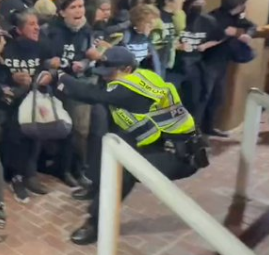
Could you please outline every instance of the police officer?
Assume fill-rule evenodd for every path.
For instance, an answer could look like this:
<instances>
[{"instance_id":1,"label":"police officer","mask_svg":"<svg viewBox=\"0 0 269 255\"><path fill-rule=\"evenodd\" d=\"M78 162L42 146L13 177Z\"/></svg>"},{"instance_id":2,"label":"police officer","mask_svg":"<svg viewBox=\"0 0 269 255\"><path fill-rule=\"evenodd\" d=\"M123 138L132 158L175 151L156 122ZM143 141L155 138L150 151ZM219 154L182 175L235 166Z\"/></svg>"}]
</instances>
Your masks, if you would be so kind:
<instances>
[{"instance_id":1,"label":"police officer","mask_svg":"<svg viewBox=\"0 0 269 255\"><path fill-rule=\"evenodd\" d=\"M176 89L173 84L167 83L158 75L151 71L141 69L137 69L137 63L133 54L124 47L117 46L106 50L103 60L94 72L106 79L107 85L106 90L102 90L97 87L90 84L85 84L66 74L60 74L58 78L58 90L75 99L92 104L101 103L108 106L112 120L110 131L116 133L131 145L159 170L159 171L172 180L186 178L196 173L199 168L206 167L208 163L205 151L196 132L193 118L183 106ZM97 235L98 212L99 204L100 163L101 153L101 141L102 137L100 136L91 141L95 143L94 150L95 156L90 164L91 167L89 175L93 182L93 186L91 188L93 200L89 212L91 216L84 225L73 233L71 239L75 243L81 245L92 243L96 241ZM131 192L137 180L129 173L125 170L123 180L123 199Z\"/></svg>"}]
</instances>

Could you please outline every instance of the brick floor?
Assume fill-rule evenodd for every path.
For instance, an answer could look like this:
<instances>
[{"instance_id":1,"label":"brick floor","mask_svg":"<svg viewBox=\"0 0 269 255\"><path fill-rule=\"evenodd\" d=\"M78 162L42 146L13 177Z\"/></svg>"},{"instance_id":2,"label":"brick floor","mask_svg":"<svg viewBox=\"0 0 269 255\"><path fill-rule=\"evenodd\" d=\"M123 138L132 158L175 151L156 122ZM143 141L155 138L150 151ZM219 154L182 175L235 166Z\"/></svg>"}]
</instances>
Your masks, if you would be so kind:
<instances>
[{"instance_id":1,"label":"brick floor","mask_svg":"<svg viewBox=\"0 0 269 255\"><path fill-rule=\"evenodd\" d=\"M210 167L200 172L192 178L177 182L180 187L220 222L226 224L260 255L269 255L269 247L268 227L269 219L269 176L268 172L269 166L268 152L269 134L269 127L263 124L263 131L261 140L257 150L257 159L249 186L249 194L251 199L245 203L239 202L233 203L232 195L234 190L240 140L238 136L226 141L212 141L212 163ZM22 205L15 202L10 192L6 191L8 222L6 230L1 233L0 255L86 255L97 254L95 245L82 247L76 246L69 242L69 234L81 224L87 216L85 212L88 203L75 201L70 198L70 190L56 180L50 177L42 177L45 183L50 187L51 191L49 195L41 197L32 197L31 203L27 205ZM122 211L122 217L121 240L119 250L119 255L154 255L213 255L212 248L172 213L149 192L141 185L137 185L136 189L124 204Z\"/></svg>"}]
</instances>

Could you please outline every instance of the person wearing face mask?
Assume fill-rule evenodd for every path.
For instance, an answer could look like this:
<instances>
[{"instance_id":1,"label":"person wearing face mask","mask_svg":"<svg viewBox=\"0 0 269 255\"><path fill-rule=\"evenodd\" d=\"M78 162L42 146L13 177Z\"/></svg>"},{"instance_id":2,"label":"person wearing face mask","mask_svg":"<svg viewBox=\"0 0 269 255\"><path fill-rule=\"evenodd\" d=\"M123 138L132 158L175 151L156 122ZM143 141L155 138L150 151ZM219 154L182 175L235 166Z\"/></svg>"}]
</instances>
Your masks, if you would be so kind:
<instances>
[{"instance_id":1,"label":"person wearing face mask","mask_svg":"<svg viewBox=\"0 0 269 255\"><path fill-rule=\"evenodd\" d=\"M187 18L186 23L186 27L180 34L179 40L176 46L178 50L176 55L175 64L172 70L181 76L181 81L180 90L182 94L182 99L185 106L194 117L198 126L200 123L200 108L205 88L205 76L206 74L202 59L203 57L203 53L207 48L211 47L223 37L223 32L218 28L216 20L212 17L206 14L202 14L202 11L205 4L205 0L186 0L183 4L183 10L185 11Z\"/></svg>"},{"instance_id":2,"label":"person wearing face mask","mask_svg":"<svg viewBox=\"0 0 269 255\"><path fill-rule=\"evenodd\" d=\"M229 64L233 61L233 46L236 41L248 45L250 42L252 37L256 32L256 25L245 17L245 12L247 0L222 0L220 7L212 11L210 15L218 21L218 27L224 31L224 36L219 44L205 51L204 60L208 74L208 78L207 82L208 86L208 96L206 107L204 113L202 127L203 132L209 135L227 138L228 134L214 128L216 114L223 101L225 93L226 76Z\"/></svg>"},{"instance_id":3,"label":"person wearing face mask","mask_svg":"<svg viewBox=\"0 0 269 255\"><path fill-rule=\"evenodd\" d=\"M13 32L15 37L8 39L2 54L4 66L2 70L5 74L1 75L4 84L11 90L12 96L9 98L7 107L8 117L7 122L5 126L3 140L3 162L5 169L11 176L11 185L14 192L15 199L20 202L25 203L29 202L29 194L27 191L42 195L48 193L48 189L42 185L36 176L37 168L37 162L40 150L40 144L36 141L25 137L21 132L18 120L18 107L31 88L32 83L34 78L40 71L50 67L53 61L50 51L39 38L40 29L37 16L34 10L30 9L26 9L20 12L14 10L10 15L10 22L14 27Z\"/></svg>"},{"instance_id":4,"label":"person wearing face mask","mask_svg":"<svg viewBox=\"0 0 269 255\"><path fill-rule=\"evenodd\" d=\"M175 42L177 41L181 31L185 29L186 23L186 13L182 10L183 0L158 0L158 6L161 11L161 19L163 23L163 28L161 44L162 42L163 46L158 50L162 60L162 67L165 73L167 80L173 83L178 87L180 83L180 77L178 72L174 72L173 67L174 66L176 50L174 46Z\"/></svg>"}]
</instances>

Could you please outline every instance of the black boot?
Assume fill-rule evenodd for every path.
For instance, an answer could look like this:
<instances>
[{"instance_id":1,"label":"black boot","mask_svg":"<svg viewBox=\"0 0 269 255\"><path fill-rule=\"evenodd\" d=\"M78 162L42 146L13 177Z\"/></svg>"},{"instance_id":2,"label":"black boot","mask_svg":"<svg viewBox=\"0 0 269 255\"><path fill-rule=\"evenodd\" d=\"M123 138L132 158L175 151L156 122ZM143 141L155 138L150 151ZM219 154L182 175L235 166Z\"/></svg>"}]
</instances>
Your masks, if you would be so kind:
<instances>
[{"instance_id":1,"label":"black boot","mask_svg":"<svg viewBox=\"0 0 269 255\"><path fill-rule=\"evenodd\" d=\"M76 244L79 245L85 245L92 244L97 242L98 233L97 229L98 221L92 218L89 218L84 224L81 228L77 229L71 236L71 241Z\"/></svg>"},{"instance_id":2,"label":"black boot","mask_svg":"<svg viewBox=\"0 0 269 255\"><path fill-rule=\"evenodd\" d=\"M86 201L90 200L94 198L96 193L93 189L91 185L90 187L86 188L81 188L77 190L76 190L72 193L72 197L77 200L83 201L86 200Z\"/></svg>"},{"instance_id":3,"label":"black boot","mask_svg":"<svg viewBox=\"0 0 269 255\"><path fill-rule=\"evenodd\" d=\"M77 187L79 187L80 186L78 182L75 179L70 172L66 172L61 178L62 181L68 186L72 188Z\"/></svg>"}]
</instances>

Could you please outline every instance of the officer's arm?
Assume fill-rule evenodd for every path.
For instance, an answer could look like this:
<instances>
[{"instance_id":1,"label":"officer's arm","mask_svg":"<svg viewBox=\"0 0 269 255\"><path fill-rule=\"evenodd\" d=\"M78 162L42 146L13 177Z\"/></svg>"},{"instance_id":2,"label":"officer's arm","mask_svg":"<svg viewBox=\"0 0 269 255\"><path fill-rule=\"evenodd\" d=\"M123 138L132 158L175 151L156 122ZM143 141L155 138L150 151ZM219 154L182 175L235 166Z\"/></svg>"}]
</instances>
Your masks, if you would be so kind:
<instances>
[{"instance_id":1,"label":"officer's arm","mask_svg":"<svg viewBox=\"0 0 269 255\"><path fill-rule=\"evenodd\" d=\"M131 95L130 91L129 91L121 86L115 87L115 90L109 92L105 90L101 90L98 86L79 80L67 74L64 74L59 77L58 84L58 90L63 92L67 96L73 99L89 104L96 104L100 103L103 104L112 105L116 107L128 109L127 108L129 104L129 99Z\"/></svg>"}]
</instances>

